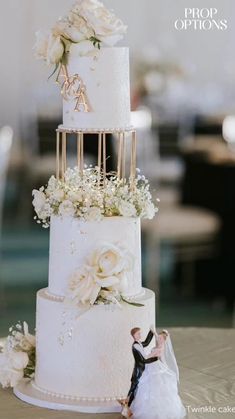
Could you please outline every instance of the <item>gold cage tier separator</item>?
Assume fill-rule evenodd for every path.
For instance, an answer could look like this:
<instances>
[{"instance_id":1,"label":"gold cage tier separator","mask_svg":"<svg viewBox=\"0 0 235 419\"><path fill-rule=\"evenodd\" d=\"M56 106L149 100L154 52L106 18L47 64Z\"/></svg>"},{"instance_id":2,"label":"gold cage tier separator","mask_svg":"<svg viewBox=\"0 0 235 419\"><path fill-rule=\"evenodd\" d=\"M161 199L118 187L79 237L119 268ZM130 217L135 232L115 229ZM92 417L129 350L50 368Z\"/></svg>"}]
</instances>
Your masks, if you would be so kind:
<instances>
[{"instance_id":1,"label":"gold cage tier separator","mask_svg":"<svg viewBox=\"0 0 235 419\"><path fill-rule=\"evenodd\" d=\"M76 138L77 160L77 166L82 175L84 168L84 144L86 139L86 135L89 134L97 135L98 140L97 159L97 165L101 181L101 176L104 183L106 178L109 173L107 173L106 164L107 158L106 151L107 135L111 133L117 142L116 146L117 154L116 175L119 180L130 179L131 188L135 188L137 149L137 139L136 130L133 129L124 131L120 130L116 131L92 131L70 130L66 130L62 128L58 128L56 131L56 176L57 180L64 180L67 167L67 149L68 141L74 141L74 137ZM129 152L129 157L130 167L127 169L127 149Z\"/></svg>"}]
</instances>

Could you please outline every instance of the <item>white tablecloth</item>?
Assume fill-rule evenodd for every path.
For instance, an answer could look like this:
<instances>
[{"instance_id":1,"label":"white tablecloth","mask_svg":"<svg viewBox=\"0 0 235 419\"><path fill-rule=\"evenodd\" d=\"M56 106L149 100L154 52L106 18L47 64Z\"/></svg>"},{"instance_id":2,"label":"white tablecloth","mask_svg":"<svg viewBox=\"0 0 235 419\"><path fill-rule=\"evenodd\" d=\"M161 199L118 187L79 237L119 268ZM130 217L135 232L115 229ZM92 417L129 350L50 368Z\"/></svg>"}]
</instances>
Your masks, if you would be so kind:
<instances>
[{"instance_id":1,"label":"white tablecloth","mask_svg":"<svg viewBox=\"0 0 235 419\"><path fill-rule=\"evenodd\" d=\"M180 371L180 392L183 402L187 409L189 419L220 419L235 418L235 329L184 328L168 328L171 335ZM28 405L22 402L15 397L10 390L0 390L0 419L69 419L73 418L120 419L121 415L116 414L89 415L67 412L61 412L45 410ZM223 409L228 410L228 413L223 413ZM234 406L234 413L230 412L229 412Z\"/></svg>"}]
</instances>

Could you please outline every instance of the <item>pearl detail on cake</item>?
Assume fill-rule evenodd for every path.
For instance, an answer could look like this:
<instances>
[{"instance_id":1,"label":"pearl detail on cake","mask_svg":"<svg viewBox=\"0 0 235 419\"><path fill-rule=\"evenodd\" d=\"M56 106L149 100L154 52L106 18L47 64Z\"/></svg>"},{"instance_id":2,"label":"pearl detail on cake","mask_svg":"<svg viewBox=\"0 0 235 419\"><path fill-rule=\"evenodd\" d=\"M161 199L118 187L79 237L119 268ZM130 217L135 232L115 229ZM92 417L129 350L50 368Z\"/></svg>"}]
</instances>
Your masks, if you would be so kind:
<instances>
[{"instance_id":1,"label":"pearl detail on cake","mask_svg":"<svg viewBox=\"0 0 235 419\"><path fill-rule=\"evenodd\" d=\"M124 296L126 300L131 302L134 301L138 300L138 299L143 297L145 294L145 289L143 288L141 292L141 293L136 294L132 296ZM60 296L53 294L48 291L48 289L45 289L44 293L45 291L46 296L55 301L62 302L63 302L65 297ZM101 306L103 305L101 304L97 305L96 306L96 307Z\"/></svg>"},{"instance_id":2,"label":"pearl detail on cake","mask_svg":"<svg viewBox=\"0 0 235 419\"><path fill-rule=\"evenodd\" d=\"M132 126L123 127L113 128L89 128L90 129L82 128L72 128L66 127L62 125L59 125L58 130L59 132L74 133L80 133L78 132L87 133L112 133L129 132L134 131L134 127Z\"/></svg>"},{"instance_id":3,"label":"pearl detail on cake","mask_svg":"<svg viewBox=\"0 0 235 419\"><path fill-rule=\"evenodd\" d=\"M100 397L102 398L97 397L91 398L93 397L86 397L72 396L55 393L51 392L36 385L35 382L32 382L32 386L37 390L48 396L62 399L74 401L78 401L95 403L96 402L101 403L99 402L107 403L113 401L123 400L127 397L124 396L116 397Z\"/></svg>"}]
</instances>

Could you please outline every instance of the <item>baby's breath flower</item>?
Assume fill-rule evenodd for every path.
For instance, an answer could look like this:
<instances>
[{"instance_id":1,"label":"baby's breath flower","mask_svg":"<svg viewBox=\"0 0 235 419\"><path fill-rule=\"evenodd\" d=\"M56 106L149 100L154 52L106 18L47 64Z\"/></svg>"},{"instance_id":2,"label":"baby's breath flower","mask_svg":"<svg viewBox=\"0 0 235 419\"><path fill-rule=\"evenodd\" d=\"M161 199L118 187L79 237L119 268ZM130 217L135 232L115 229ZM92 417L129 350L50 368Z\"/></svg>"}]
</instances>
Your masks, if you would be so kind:
<instances>
[{"instance_id":1,"label":"baby's breath flower","mask_svg":"<svg viewBox=\"0 0 235 419\"><path fill-rule=\"evenodd\" d=\"M37 216L33 218L45 228L49 227L51 215L64 215L78 217L88 221L94 220L99 220L106 216L118 216L152 218L157 213L158 209L153 203L151 194L149 188L149 183L147 179L137 171L139 174L132 185L128 179L122 180L118 179L115 173L110 174L104 181L103 176L97 167L86 166L82 174L78 167L67 169L63 180L57 180L53 175L49 180L47 186L33 191L34 198L33 203Z\"/></svg>"}]
</instances>

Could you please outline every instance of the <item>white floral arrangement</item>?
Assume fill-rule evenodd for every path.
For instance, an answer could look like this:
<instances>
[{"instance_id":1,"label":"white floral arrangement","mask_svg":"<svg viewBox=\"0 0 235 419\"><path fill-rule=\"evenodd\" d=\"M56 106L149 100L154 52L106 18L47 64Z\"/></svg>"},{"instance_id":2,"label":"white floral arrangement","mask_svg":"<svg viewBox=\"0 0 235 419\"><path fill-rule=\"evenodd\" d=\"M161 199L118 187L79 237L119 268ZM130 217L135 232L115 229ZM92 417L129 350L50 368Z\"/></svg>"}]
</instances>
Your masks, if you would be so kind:
<instances>
[{"instance_id":1,"label":"white floral arrangement","mask_svg":"<svg viewBox=\"0 0 235 419\"><path fill-rule=\"evenodd\" d=\"M14 326L9 329L10 333L5 342L2 351L0 351L0 383L3 388L11 387L15 387L23 378L28 378L32 379L34 375L35 367L35 336L29 333L28 325L25 321L24 323L19 322Z\"/></svg>"},{"instance_id":2,"label":"white floral arrangement","mask_svg":"<svg viewBox=\"0 0 235 419\"><path fill-rule=\"evenodd\" d=\"M83 45L83 49L89 51L96 49L100 49L102 45L112 46L121 40L127 29L123 22L111 12L98 0L77 0L67 16L59 19L50 31L41 31L36 34L37 40L34 48L36 57L45 61L50 65L66 64L66 57L70 50L72 44L79 44Z\"/></svg>"},{"instance_id":3,"label":"white floral arrangement","mask_svg":"<svg viewBox=\"0 0 235 419\"><path fill-rule=\"evenodd\" d=\"M49 227L50 223L50 219L52 215L63 216L74 216L89 221L100 221L104 217L118 216L131 217L136 217L152 219L158 211L158 207L153 203L148 180L143 176L139 174L135 179L134 184L129 180L118 179L115 173L104 179L98 167L87 167L81 172L77 166L74 169L68 168L65 173L64 180L51 177L46 187L42 186L39 190L33 190L33 205L36 213L35 220L45 228Z\"/></svg>"},{"instance_id":4,"label":"white floral arrangement","mask_svg":"<svg viewBox=\"0 0 235 419\"><path fill-rule=\"evenodd\" d=\"M66 298L71 301L74 305L79 306L80 304L85 305L115 304L120 306L122 301L139 307L143 305L128 300L124 296L128 286L128 273L132 270L134 261L132 255L125 249L117 245L109 243L101 243L91 254L84 266L74 272L69 280L69 284Z\"/></svg>"}]
</instances>

